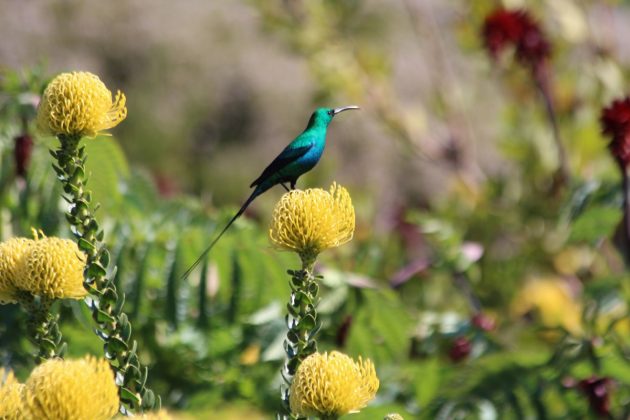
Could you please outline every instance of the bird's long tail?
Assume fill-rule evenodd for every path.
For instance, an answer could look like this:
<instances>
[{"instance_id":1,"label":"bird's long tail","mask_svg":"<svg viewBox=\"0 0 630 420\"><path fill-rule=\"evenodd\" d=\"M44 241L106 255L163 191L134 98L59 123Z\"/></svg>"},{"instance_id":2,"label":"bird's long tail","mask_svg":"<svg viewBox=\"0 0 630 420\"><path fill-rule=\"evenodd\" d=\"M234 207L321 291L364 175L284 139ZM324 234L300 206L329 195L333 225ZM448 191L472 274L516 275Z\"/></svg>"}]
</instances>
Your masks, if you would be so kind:
<instances>
[{"instance_id":1,"label":"bird's long tail","mask_svg":"<svg viewBox=\"0 0 630 420\"><path fill-rule=\"evenodd\" d=\"M206 256L211 250L218 241L228 229L244 212L251 203L257 196L261 194L260 188L256 188L238 211L227 224L219 234L203 252L199 257L187 270L183 275L182 278L183 279L187 278L190 274L203 260Z\"/></svg>"}]
</instances>

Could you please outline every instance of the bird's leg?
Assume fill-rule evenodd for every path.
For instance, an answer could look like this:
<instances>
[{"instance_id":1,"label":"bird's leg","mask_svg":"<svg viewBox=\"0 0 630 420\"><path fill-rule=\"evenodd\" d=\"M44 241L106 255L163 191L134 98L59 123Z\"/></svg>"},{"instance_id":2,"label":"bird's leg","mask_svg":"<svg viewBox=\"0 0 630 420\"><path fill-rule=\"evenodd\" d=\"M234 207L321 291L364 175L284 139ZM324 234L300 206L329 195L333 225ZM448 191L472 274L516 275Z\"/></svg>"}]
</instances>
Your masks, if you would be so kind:
<instances>
[{"instance_id":1,"label":"bird's leg","mask_svg":"<svg viewBox=\"0 0 630 420\"><path fill-rule=\"evenodd\" d=\"M288 192L290 192L290 190L284 183L280 183L281 186Z\"/></svg>"},{"instance_id":2,"label":"bird's leg","mask_svg":"<svg viewBox=\"0 0 630 420\"><path fill-rule=\"evenodd\" d=\"M292 191L293 189L294 191L296 183L297 179L293 179L292 181L291 179L291 183L290 187Z\"/></svg>"}]
</instances>

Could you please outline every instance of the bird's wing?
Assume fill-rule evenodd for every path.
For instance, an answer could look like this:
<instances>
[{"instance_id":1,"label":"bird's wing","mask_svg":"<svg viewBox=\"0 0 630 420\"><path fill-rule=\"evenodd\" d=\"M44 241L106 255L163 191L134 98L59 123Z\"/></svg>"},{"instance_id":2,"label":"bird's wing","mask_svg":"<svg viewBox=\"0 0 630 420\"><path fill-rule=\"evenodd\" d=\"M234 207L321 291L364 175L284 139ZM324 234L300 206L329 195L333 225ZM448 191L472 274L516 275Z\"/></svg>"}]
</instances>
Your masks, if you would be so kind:
<instances>
[{"instance_id":1,"label":"bird's wing","mask_svg":"<svg viewBox=\"0 0 630 420\"><path fill-rule=\"evenodd\" d=\"M298 147L287 147L266 167L262 173L249 187L253 187L261 183L270 176L306 154L314 145L314 143L310 143L306 145Z\"/></svg>"}]
</instances>

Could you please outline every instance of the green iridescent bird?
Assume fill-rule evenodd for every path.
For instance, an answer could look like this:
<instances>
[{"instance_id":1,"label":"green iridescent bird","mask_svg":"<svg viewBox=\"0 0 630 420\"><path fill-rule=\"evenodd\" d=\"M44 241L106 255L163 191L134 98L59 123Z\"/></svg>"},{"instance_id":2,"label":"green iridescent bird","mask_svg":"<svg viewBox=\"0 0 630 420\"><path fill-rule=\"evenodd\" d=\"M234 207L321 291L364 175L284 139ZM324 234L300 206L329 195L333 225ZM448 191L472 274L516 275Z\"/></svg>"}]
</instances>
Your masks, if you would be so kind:
<instances>
[{"instance_id":1,"label":"green iridescent bird","mask_svg":"<svg viewBox=\"0 0 630 420\"><path fill-rule=\"evenodd\" d=\"M188 270L184 273L183 278L187 277L198 265L237 218L241 216L254 199L272 187L279 184L289 191L288 183L291 189L295 188L296 181L299 177L313 168L319 161L325 149L327 128L334 116L346 110L359 109L358 106L352 105L338 108L319 108L312 114L305 130L292 141L264 170L261 175L249 186L255 188L251 195L218 235Z\"/></svg>"}]
</instances>

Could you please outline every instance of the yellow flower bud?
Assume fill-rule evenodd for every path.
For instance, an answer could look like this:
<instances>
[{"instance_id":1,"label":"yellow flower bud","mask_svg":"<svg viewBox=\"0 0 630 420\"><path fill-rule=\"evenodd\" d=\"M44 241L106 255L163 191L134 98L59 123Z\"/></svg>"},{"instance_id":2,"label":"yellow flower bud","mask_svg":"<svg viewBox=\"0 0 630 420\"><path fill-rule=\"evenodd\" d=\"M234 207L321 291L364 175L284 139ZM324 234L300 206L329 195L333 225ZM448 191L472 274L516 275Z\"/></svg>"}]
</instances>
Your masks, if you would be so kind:
<instances>
[{"instance_id":1,"label":"yellow flower bud","mask_svg":"<svg viewBox=\"0 0 630 420\"><path fill-rule=\"evenodd\" d=\"M24 418L22 412L22 393L25 385L19 383L11 371L6 372L4 369L0 369L0 419L9 420L18 420Z\"/></svg>"},{"instance_id":2,"label":"yellow flower bud","mask_svg":"<svg viewBox=\"0 0 630 420\"><path fill-rule=\"evenodd\" d=\"M46 237L33 242L21 260L15 273L16 287L29 293L55 299L62 299L66 298L79 299L85 297L87 292L83 286L83 272L85 268L85 255L79 249L75 242L71 240L52 237Z\"/></svg>"},{"instance_id":3,"label":"yellow flower bud","mask_svg":"<svg viewBox=\"0 0 630 420\"><path fill-rule=\"evenodd\" d=\"M94 136L100 131L114 127L126 118L127 110L125 106L126 98L119 90L112 102L112 95L103 82L94 74L87 72L73 72L59 74L49 83L44 92L38 109L37 122L42 131L56 135L85 136Z\"/></svg>"},{"instance_id":4,"label":"yellow flower bud","mask_svg":"<svg viewBox=\"0 0 630 420\"><path fill-rule=\"evenodd\" d=\"M314 353L302 361L293 379L290 389L290 406L293 413L302 416L318 416L323 417L340 416L351 412L355 412L366 406L369 401L374 398L379 386L379 381L375 372L374 366L369 359L363 361L359 356L359 363L354 362L350 357L339 352L334 351L328 354Z\"/></svg>"},{"instance_id":5,"label":"yellow flower bud","mask_svg":"<svg viewBox=\"0 0 630 420\"><path fill-rule=\"evenodd\" d=\"M272 224L269 233L271 241L279 247L297 252L301 257L314 258L323 250L341 245L351 240L353 236L355 225L355 214L350 196L346 189L334 183L328 192L322 189L294 190L286 193L276 205L273 214Z\"/></svg>"},{"instance_id":6,"label":"yellow flower bud","mask_svg":"<svg viewBox=\"0 0 630 420\"><path fill-rule=\"evenodd\" d=\"M118 412L119 404L118 389L114 380L114 374L106 360L88 356L83 359L77 360L71 360L51 359L35 368L26 382L23 394L24 409L26 414L25 418L40 419L93 420L110 419Z\"/></svg>"},{"instance_id":7,"label":"yellow flower bud","mask_svg":"<svg viewBox=\"0 0 630 420\"><path fill-rule=\"evenodd\" d=\"M12 238L5 242L0 244L0 303L11 303L16 302L15 292L17 292L16 283L16 272L20 262L34 241L26 238Z\"/></svg>"}]
</instances>

